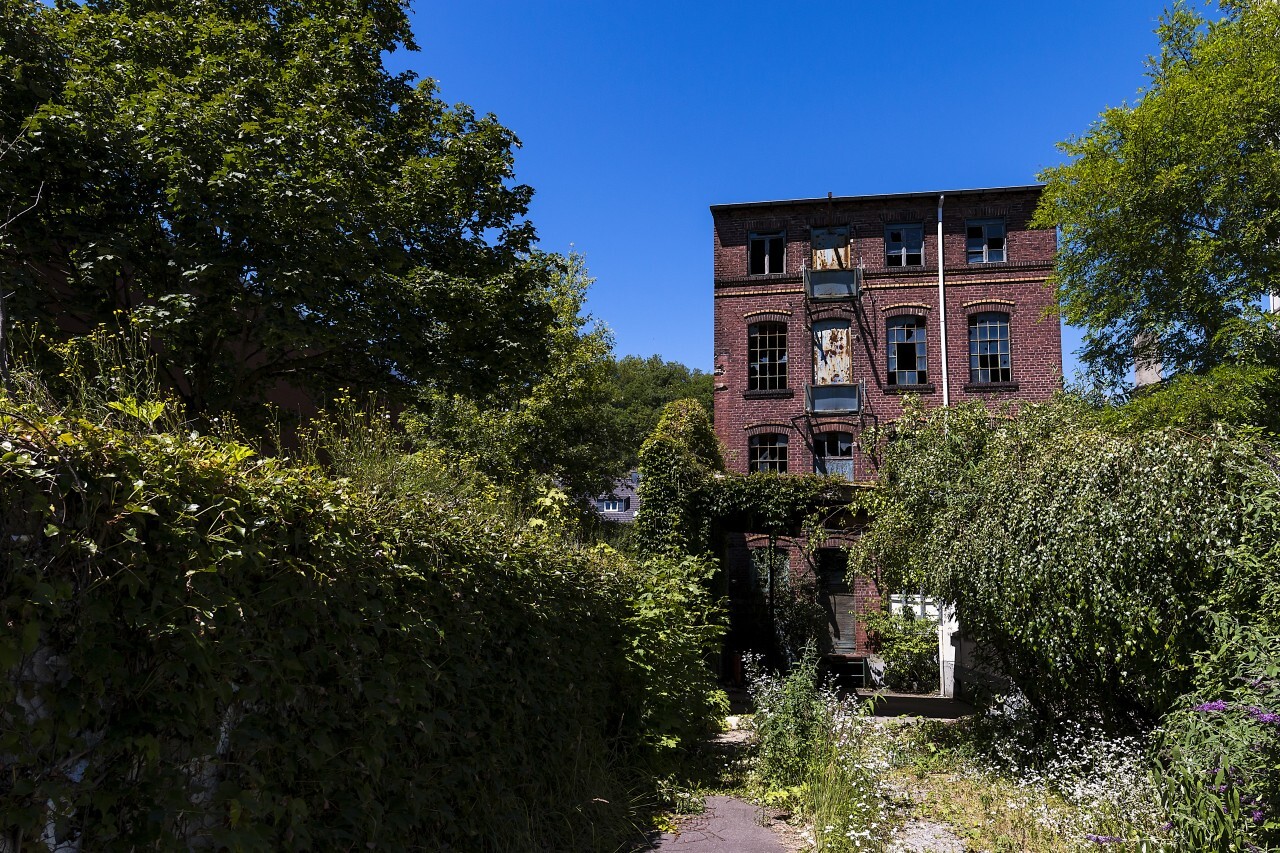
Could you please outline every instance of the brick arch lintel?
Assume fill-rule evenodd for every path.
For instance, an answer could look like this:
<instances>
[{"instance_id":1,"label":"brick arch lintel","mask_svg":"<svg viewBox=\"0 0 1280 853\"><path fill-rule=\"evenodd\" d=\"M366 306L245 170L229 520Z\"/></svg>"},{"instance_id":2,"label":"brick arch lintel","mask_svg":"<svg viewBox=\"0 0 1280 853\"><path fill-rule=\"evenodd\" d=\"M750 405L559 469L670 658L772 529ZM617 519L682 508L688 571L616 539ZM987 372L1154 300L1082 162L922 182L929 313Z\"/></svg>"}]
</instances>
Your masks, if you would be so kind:
<instances>
[{"instance_id":1,"label":"brick arch lintel","mask_svg":"<svg viewBox=\"0 0 1280 853\"><path fill-rule=\"evenodd\" d=\"M790 424L783 422L774 422L757 422L748 424L743 427L744 432L750 436L772 433L787 435L789 436L795 432L794 427Z\"/></svg>"},{"instance_id":2,"label":"brick arch lintel","mask_svg":"<svg viewBox=\"0 0 1280 853\"><path fill-rule=\"evenodd\" d=\"M932 310L932 306L922 303L894 303L880 308L881 312L887 315L891 314L895 316L902 315L928 316Z\"/></svg>"},{"instance_id":3,"label":"brick arch lintel","mask_svg":"<svg viewBox=\"0 0 1280 853\"><path fill-rule=\"evenodd\" d=\"M785 323L793 316L793 312L785 309L768 309L748 312L743 315L743 319L748 322L755 322L772 320Z\"/></svg>"},{"instance_id":4,"label":"brick arch lintel","mask_svg":"<svg viewBox=\"0 0 1280 853\"><path fill-rule=\"evenodd\" d=\"M963 304L962 308L966 316L989 311L1005 313L1013 317L1017 312L1017 306L1015 302L1010 300L988 298L988 299L970 301Z\"/></svg>"}]
</instances>

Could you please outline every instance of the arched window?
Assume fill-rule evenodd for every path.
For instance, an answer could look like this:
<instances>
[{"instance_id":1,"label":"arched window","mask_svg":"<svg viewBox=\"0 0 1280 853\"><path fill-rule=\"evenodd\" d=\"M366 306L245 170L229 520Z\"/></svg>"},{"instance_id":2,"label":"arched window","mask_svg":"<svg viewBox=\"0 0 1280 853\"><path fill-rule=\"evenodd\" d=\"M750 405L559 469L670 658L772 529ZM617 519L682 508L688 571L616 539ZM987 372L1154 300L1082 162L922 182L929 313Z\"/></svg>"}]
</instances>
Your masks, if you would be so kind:
<instances>
[{"instance_id":1,"label":"arched window","mask_svg":"<svg viewBox=\"0 0 1280 853\"><path fill-rule=\"evenodd\" d=\"M779 390L787 388L787 325L781 322L761 322L748 326L748 390Z\"/></svg>"},{"instance_id":2,"label":"arched window","mask_svg":"<svg viewBox=\"0 0 1280 853\"><path fill-rule=\"evenodd\" d=\"M1012 382L1009 315L1001 312L984 312L971 315L969 321L970 383Z\"/></svg>"},{"instance_id":3,"label":"arched window","mask_svg":"<svg viewBox=\"0 0 1280 853\"><path fill-rule=\"evenodd\" d=\"M900 316L891 318L887 322L887 385L892 386L906 386L928 383L925 325L924 319L916 316Z\"/></svg>"},{"instance_id":4,"label":"arched window","mask_svg":"<svg viewBox=\"0 0 1280 853\"><path fill-rule=\"evenodd\" d=\"M748 472L772 472L782 474L787 472L788 438L785 434L765 433L752 436L749 440Z\"/></svg>"}]
</instances>

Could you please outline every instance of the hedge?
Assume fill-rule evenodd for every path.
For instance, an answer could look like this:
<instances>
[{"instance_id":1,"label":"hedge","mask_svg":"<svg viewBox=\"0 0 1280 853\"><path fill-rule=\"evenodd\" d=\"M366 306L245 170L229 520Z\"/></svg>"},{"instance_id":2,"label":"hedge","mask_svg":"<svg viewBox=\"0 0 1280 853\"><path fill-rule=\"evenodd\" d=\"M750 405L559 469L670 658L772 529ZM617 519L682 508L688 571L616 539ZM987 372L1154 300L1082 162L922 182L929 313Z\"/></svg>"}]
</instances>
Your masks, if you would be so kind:
<instances>
[{"instance_id":1,"label":"hedge","mask_svg":"<svg viewBox=\"0 0 1280 853\"><path fill-rule=\"evenodd\" d=\"M647 766L703 731L723 708L702 656L719 635L717 610L705 591L706 563L692 559L629 560L607 548L574 545L545 525L514 522L486 500L403 489L392 495L312 466L261 456L234 440L152 429L156 410L132 401L117 419L54 414L0 398L0 669L0 829L11 843L69 844L72 849L433 849L446 850L613 849L631 823Z\"/></svg>"}]
</instances>

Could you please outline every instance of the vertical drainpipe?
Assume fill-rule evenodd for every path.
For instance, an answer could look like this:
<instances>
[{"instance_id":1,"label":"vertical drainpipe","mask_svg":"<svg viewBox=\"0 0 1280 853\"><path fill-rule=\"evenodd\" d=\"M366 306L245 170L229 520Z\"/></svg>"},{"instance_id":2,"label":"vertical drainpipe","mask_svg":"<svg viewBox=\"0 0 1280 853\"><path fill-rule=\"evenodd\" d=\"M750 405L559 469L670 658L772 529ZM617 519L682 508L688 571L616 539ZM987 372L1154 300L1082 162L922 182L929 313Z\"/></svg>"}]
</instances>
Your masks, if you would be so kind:
<instances>
[{"instance_id":1,"label":"vertical drainpipe","mask_svg":"<svg viewBox=\"0 0 1280 853\"><path fill-rule=\"evenodd\" d=\"M944 407L948 407L950 402L949 387L947 327L944 281L943 226L943 206L945 195L940 193L938 201L937 216L938 293L940 325L942 394L942 403Z\"/></svg>"},{"instance_id":2,"label":"vertical drainpipe","mask_svg":"<svg viewBox=\"0 0 1280 853\"><path fill-rule=\"evenodd\" d=\"M940 322L942 401L944 409L950 404L947 330L943 240L943 209L945 194L939 194L937 212L938 297ZM939 675L939 694L950 698L954 693L954 652L950 642L950 635L957 626L945 601L938 601L938 626L937 630Z\"/></svg>"}]
</instances>

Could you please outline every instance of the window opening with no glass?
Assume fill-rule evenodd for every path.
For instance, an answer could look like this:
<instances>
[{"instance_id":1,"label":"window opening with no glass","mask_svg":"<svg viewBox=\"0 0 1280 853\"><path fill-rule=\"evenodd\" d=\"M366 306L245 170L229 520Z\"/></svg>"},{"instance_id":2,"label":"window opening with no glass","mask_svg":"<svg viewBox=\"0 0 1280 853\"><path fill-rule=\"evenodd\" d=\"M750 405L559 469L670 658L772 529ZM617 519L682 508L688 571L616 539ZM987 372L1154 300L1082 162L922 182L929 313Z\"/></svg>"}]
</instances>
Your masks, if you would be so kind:
<instances>
[{"instance_id":1,"label":"window opening with no glass","mask_svg":"<svg viewBox=\"0 0 1280 853\"><path fill-rule=\"evenodd\" d=\"M749 238L749 275L777 274L785 272L785 235L780 231L770 233L750 233Z\"/></svg>"},{"instance_id":2,"label":"window opening with no glass","mask_svg":"<svg viewBox=\"0 0 1280 853\"><path fill-rule=\"evenodd\" d=\"M888 368L887 381L889 386L901 386L923 384L927 383L927 351L924 320L914 316L904 316L889 319L887 325L887 360Z\"/></svg>"}]
</instances>

